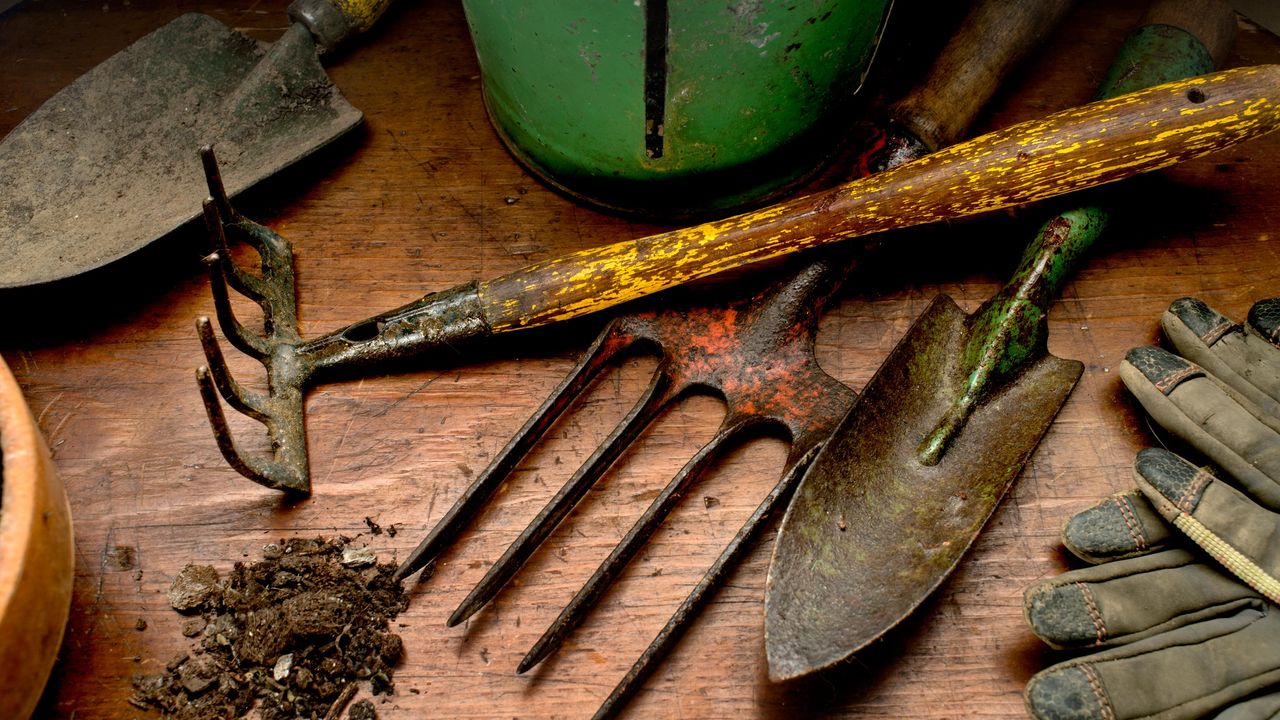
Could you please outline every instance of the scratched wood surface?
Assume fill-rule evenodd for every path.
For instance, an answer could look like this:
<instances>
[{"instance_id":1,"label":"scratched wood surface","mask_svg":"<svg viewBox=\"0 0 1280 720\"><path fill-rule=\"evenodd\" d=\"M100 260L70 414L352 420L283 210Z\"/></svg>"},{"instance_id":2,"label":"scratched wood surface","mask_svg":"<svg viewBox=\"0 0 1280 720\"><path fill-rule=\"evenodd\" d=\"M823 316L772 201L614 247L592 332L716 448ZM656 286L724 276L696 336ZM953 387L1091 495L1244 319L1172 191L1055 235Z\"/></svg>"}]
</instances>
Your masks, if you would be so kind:
<instances>
[{"instance_id":1,"label":"scratched wood surface","mask_svg":"<svg viewBox=\"0 0 1280 720\"><path fill-rule=\"evenodd\" d=\"M69 631L40 715L63 718L133 718L141 714L126 703L132 673L155 671L188 644L163 596L175 572L191 561L226 569L279 536L357 535L387 559L403 557L569 369L604 321L595 317L512 338L468 357L448 355L384 374L321 386L310 395L308 415L315 496L294 505L241 478L222 462L203 416L191 371L203 361L191 321L211 311L197 234L183 231L126 266L52 294L1 296L0 352L18 378L53 448L76 514L77 570ZM1055 536L1066 516L1106 493L1128 487L1131 456L1154 438L1113 371L1128 347L1157 340L1156 319L1171 299L1193 293L1235 318L1280 287L1280 137L1273 137L1092 195L1118 210L1112 229L1051 313L1051 351L1086 362L1085 375L1025 472L959 571L919 615L866 655L833 673L782 687L768 683L762 644L762 594L772 537L766 537L635 700L632 717L1018 717L1024 680L1053 659L1023 628L1020 598L1026 584L1066 567ZM489 565L640 394L654 363L643 360L606 378L573 416L560 423L426 582L410 581L411 609L399 619L407 650L394 696L380 700L382 717L578 718L590 715L774 480L785 456L782 441L764 440L734 450L685 503L559 656L524 677L512 673L518 660L662 485L713 431L723 411L717 399L696 397L668 411L496 601L465 626L446 630L444 620ZM333 80L367 118L361 134L249 199L247 210L294 241L303 333L310 336L409 301L424 292L495 275L566 252L660 229L587 210L547 190L512 162L486 123L465 24L455 2L425 0L396 7L361 46L326 62ZM899 235L851 280L823 321L817 351L826 370L859 388L932 296L941 290L971 311L1003 281L1043 207ZM183 11L199 10L268 41L284 28L283 2L37 1L0 14L0 133L5 133L60 88L114 52ZM987 130L1087 101L1143 3L1084 0L1037 56L1011 80L978 123ZM903 8L877 73L888 88L944 30L904 24L929 14ZM1280 62L1280 40L1244 21L1229 65ZM250 449L266 444L253 423L234 417L233 428ZM256 382L252 362L232 356L236 375ZM398 532L371 535L365 517Z\"/></svg>"}]
</instances>

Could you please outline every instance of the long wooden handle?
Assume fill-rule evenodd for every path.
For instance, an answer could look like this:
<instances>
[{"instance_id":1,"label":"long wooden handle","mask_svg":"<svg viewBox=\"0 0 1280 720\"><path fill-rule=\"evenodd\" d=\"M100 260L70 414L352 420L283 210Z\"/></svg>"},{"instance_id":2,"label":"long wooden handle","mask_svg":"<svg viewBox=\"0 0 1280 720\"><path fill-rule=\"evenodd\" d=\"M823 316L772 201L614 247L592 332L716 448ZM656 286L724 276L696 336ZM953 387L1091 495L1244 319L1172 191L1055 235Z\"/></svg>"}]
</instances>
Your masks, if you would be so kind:
<instances>
[{"instance_id":1,"label":"long wooden handle","mask_svg":"<svg viewBox=\"0 0 1280 720\"><path fill-rule=\"evenodd\" d=\"M932 152L958 141L1005 77L1057 23L1072 5L1075 0L979 0L937 59L925 80L888 110L889 117L903 126Z\"/></svg>"},{"instance_id":2,"label":"long wooden handle","mask_svg":"<svg viewBox=\"0 0 1280 720\"><path fill-rule=\"evenodd\" d=\"M1022 123L940 151L894 169L819 193L710 223L565 255L480 283L478 290L484 320L494 332L534 326L586 314L722 271L847 238L972 215L1084 189L1175 164L1275 130L1280 124L1280 65L1265 65L1221 72L1159 86L1053 114L1043 119Z\"/></svg>"}]
</instances>

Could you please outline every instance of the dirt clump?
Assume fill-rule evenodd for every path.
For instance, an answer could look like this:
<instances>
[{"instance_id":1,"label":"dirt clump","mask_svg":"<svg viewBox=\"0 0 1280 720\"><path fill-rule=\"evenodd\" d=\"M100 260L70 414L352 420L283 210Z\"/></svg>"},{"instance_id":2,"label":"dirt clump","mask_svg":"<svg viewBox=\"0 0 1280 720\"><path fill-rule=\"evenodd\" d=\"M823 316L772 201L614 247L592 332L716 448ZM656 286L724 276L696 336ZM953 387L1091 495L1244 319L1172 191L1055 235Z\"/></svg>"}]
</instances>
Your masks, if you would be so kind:
<instances>
[{"instance_id":1,"label":"dirt clump","mask_svg":"<svg viewBox=\"0 0 1280 720\"><path fill-rule=\"evenodd\" d=\"M182 634L197 639L190 652L169 662L163 675L135 676L131 705L154 709L175 720L212 720L245 716L256 704L263 719L324 718L349 685L367 681L374 695L393 692L392 672L403 651L401 638L389 630L389 622L407 607L407 597L393 576L396 566L390 563L352 563L347 539L292 539L264 547L261 562L236 564L225 580L210 566L189 565L177 575L168 596L175 610L194 616L182 624Z\"/></svg>"}]
</instances>

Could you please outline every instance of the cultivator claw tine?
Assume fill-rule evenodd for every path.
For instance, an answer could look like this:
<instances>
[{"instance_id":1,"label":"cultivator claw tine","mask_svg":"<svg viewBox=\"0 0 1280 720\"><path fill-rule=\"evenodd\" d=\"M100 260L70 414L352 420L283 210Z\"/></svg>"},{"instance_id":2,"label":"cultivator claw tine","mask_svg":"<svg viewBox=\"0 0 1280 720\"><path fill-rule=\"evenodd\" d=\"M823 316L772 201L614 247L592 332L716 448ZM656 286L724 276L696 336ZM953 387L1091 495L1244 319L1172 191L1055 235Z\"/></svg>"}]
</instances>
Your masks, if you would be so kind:
<instances>
[{"instance_id":1,"label":"cultivator claw tine","mask_svg":"<svg viewBox=\"0 0 1280 720\"><path fill-rule=\"evenodd\" d=\"M732 422L727 421L712 439L695 454L667 485L583 586L519 664L516 672L522 674L556 651L567 637L582 621L599 598L654 533L688 490L722 455L722 450L758 421L754 418L743 418Z\"/></svg>"},{"instance_id":2,"label":"cultivator claw tine","mask_svg":"<svg viewBox=\"0 0 1280 720\"><path fill-rule=\"evenodd\" d=\"M447 624L452 627L466 620L497 594L524 564L595 483L676 395L669 376L660 364L647 391L623 420L528 525L449 618Z\"/></svg>"},{"instance_id":3,"label":"cultivator claw tine","mask_svg":"<svg viewBox=\"0 0 1280 720\"><path fill-rule=\"evenodd\" d=\"M211 265L216 265L223 275L222 280L229 286L260 304L266 299L261 279L253 276L239 268L232 260L223 223L223 216L218 207L218 203L212 198L207 198L201 203L207 232L213 245L213 253L210 257Z\"/></svg>"},{"instance_id":4,"label":"cultivator claw tine","mask_svg":"<svg viewBox=\"0 0 1280 720\"><path fill-rule=\"evenodd\" d=\"M204 145L198 150L209 193L209 199L216 203L216 208L220 215L234 222L240 219L239 215L230 204L212 145Z\"/></svg>"},{"instance_id":5,"label":"cultivator claw tine","mask_svg":"<svg viewBox=\"0 0 1280 720\"><path fill-rule=\"evenodd\" d=\"M609 324L570 373L483 471L475 479L396 571L394 578L401 580L430 564L459 536L497 489L571 404L586 390L605 368L634 345L636 340L624 332L616 321Z\"/></svg>"},{"instance_id":6,"label":"cultivator claw tine","mask_svg":"<svg viewBox=\"0 0 1280 720\"><path fill-rule=\"evenodd\" d=\"M202 315L196 322L197 332L208 363L206 367L219 393L232 408L257 420L265 423L268 418L265 409L266 397L247 391L231 377L224 358L218 345L209 318Z\"/></svg>"},{"instance_id":7,"label":"cultivator claw tine","mask_svg":"<svg viewBox=\"0 0 1280 720\"><path fill-rule=\"evenodd\" d=\"M270 354L270 342L246 328L236 317L231 304L223 267L228 264L220 254L215 252L204 259L209 266L210 286L219 325L228 341L239 350L258 360L262 360Z\"/></svg>"},{"instance_id":8,"label":"cultivator claw tine","mask_svg":"<svg viewBox=\"0 0 1280 720\"><path fill-rule=\"evenodd\" d=\"M218 396L208 367L202 366L196 369L196 378L203 402L219 449L229 465L249 479L274 489L285 490L295 489L279 482L275 477L275 468L273 464L242 453L235 444L218 400Z\"/></svg>"}]
</instances>

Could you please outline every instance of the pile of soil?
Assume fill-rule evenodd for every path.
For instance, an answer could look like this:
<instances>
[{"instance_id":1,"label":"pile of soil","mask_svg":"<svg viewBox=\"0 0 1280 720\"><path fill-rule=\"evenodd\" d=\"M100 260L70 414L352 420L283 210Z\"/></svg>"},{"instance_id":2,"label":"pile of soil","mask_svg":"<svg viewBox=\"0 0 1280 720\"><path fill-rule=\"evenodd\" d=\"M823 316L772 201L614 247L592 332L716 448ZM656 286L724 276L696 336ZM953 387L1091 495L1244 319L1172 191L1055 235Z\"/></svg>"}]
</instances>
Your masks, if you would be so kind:
<instances>
[{"instance_id":1,"label":"pile of soil","mask_svg":"<svg viewBox=\"0 0 1280 720\"><path fill-rule=\"evenodd\" d=\"M336 717L343 704L351 699L358 681L367 681L374 695L393 692L392 671L403 650L401 638L389 630L389 622L407 607L407 599L399 582L392 580L396 565L378 562L370 550L349 546L349 538L288 540L264 546L262 562L238 563L224 581L211 566L187 565L175 579L167 597L175 610L194 616L183 624L183 635L199 639L190 652L171 661L162 675L134 677L135 693L130 702L139 708L155 708L174 720L210 720L244 716L257 703L263 720ZM361 702L361 715L374 710L371 704Z\"/></svg>"}]
</instances>

